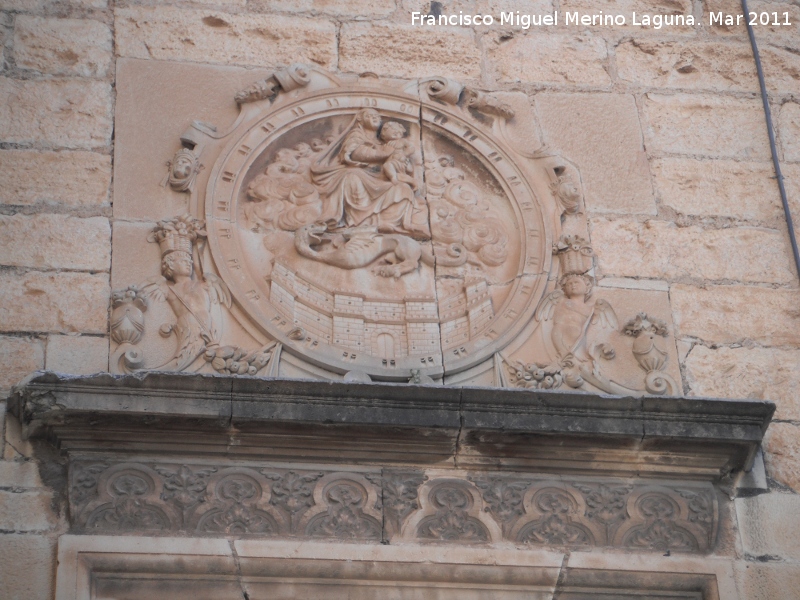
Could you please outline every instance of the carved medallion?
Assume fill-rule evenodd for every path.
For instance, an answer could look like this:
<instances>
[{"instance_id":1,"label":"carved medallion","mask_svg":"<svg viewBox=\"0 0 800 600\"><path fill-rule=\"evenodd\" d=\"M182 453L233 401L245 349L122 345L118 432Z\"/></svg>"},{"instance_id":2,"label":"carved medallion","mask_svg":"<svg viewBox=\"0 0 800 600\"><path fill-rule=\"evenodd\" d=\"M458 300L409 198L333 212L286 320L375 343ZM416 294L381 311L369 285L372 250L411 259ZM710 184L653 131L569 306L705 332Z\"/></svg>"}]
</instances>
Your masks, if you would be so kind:
<instances>
[{"instance_id":1,"label":"carved medallion","mask_svg":"<svg viewBox=\"0 0 800 600\"><path fill-rule=\"evenodd\" d=\"M164 370L245 375L505 386L546 389L567 387L626 395L677 393L677 354L668 323L669 308L657 308L645 292L630 302L611 291L599 291L578 168L542 145L528 97L520 93L486 93L441 77L407 81L333 74L297 64L230 95L239 115L228 127L193 121L181 136L166 182L175 195L189 196L186 213L159 220L146 239L160 251L160 273L114 292L111 318L112 370Z\"/></svg>"},{"instance_id":2,"label":"carved medallion","mask_svg":"<svg viewBox=\"0 0 800 600\"><path fill-rule=\"evenodd\" d=\"M475 365L502 347L530 317L544 289L540 275L548 267L550 255L542 209L512 149L476 129L458 109L424 95L431 82L394 87L360 81L348 83L338 81L285 102L259 107L256 119L242 119L213 168L206 193L205 216L212 255L235 300L257 324L287 349L335 372L363 371L374 377L408 379L412 369L433 377Z\"/></svg>"}]
</instances>

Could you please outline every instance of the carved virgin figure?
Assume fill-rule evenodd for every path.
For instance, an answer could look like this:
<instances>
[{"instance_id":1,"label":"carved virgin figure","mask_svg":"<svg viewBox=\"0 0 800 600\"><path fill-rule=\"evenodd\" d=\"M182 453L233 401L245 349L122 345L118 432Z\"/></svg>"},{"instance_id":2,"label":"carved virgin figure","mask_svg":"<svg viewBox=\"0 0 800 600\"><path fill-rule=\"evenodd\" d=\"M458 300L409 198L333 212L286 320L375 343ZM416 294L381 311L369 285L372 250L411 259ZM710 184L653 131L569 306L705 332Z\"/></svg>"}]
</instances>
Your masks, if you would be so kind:
<instances>
[{"instance_id":1,"label":"carved virgin figure","mask_svg":"<svg viewBox=\"0 0 800 600\"><path fill-rule=\"evenodd\" d=\"M383 120L375 109L363 109L356 114L353 121L319 158L311 168L312 180L324 201L320 219L331 229L340 227L371 226L384 233L404 233L420 239L430 239L430 232L427 222L427 212L420 207L415 192L421 178L421 158L417 149L411 142L403 141L404 130L398 122L388 122L382 127L388 134L384 141L377 137Z\"/></svg>"}]
</instances>

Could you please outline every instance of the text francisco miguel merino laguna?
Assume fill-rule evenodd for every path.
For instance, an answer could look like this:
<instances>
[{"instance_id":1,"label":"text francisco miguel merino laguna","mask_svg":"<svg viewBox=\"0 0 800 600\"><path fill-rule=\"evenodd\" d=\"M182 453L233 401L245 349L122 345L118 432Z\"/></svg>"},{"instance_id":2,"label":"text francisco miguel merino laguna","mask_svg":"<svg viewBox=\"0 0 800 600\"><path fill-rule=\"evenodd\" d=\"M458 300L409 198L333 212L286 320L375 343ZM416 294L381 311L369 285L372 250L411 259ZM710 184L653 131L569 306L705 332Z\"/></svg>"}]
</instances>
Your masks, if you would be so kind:
<instances>
[{"instance_id":1,"label":"text francisco miguel merino laguna","mask_svg":"<svg viewBox=\"0 0 800 600\"><path fill-rule=\"evenodd\" d=\"M495 24L520 27L525 30L533 26L556 26L560 24L582 26L623 26L628 25L649 27L659 29L665 26L692 26L696 24L694 15L674 14L638 14L634 11L629 20L625 15L597 14L583 14L566 11L562 13L556 11L551 14L522 14L518 11L501 12L498 16L483 14L465 14L460 10L458 14L441 14L435 15L411 12L411 24L419 26L489 26ZM792 26L788 12L750 12L747 18L751 25ZM720 12L709 12L709 25L742 25L746 22L743 14L724 14Z\"/></svg>"}]
</instances>

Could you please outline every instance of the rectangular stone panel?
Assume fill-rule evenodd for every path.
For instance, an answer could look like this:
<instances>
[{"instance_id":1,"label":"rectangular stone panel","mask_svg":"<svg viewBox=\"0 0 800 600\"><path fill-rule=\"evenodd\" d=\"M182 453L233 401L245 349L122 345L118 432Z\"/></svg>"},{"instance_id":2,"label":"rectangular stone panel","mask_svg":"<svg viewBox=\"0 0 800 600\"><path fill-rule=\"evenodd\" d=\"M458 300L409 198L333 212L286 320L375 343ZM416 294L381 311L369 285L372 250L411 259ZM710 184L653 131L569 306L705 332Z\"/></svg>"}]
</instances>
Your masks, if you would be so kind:
<instances>
[{"instance_id":1,"label":"rectangular stone panel","mask_svg":"<svg viewBox=\"0 0 800 600\"><path fill-rule=\"evenodd\" d=\"M592 212L652 214L656 212L648 163L644 148L639 114L633 96L621 94L563 94L541 93L535 96L535 107L544 135L544 140L551 146L560 150L580 167L587 209ZM600 148L614 148L614 153L604 152Z\"/></svg>"}]
</instances>

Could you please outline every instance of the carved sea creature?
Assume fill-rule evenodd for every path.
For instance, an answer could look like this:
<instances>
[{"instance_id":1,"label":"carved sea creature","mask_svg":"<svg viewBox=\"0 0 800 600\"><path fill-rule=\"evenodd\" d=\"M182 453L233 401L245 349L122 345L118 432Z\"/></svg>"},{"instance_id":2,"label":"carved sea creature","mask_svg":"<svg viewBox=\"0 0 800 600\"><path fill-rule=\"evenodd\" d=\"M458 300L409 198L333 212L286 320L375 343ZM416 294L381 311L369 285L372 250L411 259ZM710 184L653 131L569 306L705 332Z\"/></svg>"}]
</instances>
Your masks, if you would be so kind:
<instances>
[{"instance_id":1,"label":"carved sea creature","mask_svg":"<svg viewBox=\"0 0 800 600\"><path fill-rule=\"evenodd\" d=\"M326 224L314 223L299 228L295 233L295 247L298 253L307 258L344 269L355 269L368 266L379 259L383 259L383 264L376 266L373 272L379 276L398 278L417 269L421 261L432 267L437 261L448 266L459 266L467 261L467 253L455 244L450 247L451 257L436 257L413 238L401 234L379 233L372 229L354 228L329 234ZM324 250L317 249L326 244L332 248Z\"/></svg>"}]
</instances>

